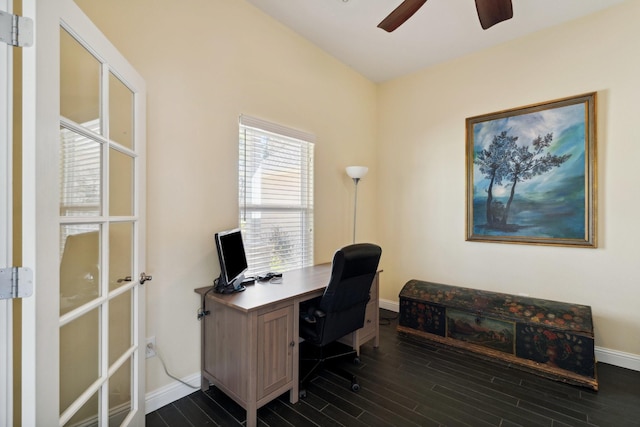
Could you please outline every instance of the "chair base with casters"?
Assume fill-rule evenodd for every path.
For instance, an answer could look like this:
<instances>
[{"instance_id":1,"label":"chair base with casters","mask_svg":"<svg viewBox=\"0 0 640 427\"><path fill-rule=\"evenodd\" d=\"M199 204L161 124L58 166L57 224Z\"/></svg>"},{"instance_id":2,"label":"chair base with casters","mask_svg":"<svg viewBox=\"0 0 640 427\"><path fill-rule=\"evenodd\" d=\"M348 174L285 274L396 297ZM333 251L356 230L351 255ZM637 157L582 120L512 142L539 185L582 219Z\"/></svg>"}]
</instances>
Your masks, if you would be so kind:
<instances>
[{"instance_id":1,"label":"chair base with casters","mask_svg":"<svg viewBox=\"0 0 640 427\"><path fill-rule=\"evenodd\" d=\"M316 347L312 345L307 345L303 342L301 345L300 368L300 379L299 398L306 398L306 389L310 381L314 378L316 374L323 370L337 375L349 381L351 390L355 392L359 391L360 386L355 375L345 369L341 368L337 363L343 360L347 361L350 357L353 364L359 365L360 361L356 350L344 344L335 342L323 347ZM306 369L303 368L304 365L313 365Z\"/></svg>"}]
</instances>

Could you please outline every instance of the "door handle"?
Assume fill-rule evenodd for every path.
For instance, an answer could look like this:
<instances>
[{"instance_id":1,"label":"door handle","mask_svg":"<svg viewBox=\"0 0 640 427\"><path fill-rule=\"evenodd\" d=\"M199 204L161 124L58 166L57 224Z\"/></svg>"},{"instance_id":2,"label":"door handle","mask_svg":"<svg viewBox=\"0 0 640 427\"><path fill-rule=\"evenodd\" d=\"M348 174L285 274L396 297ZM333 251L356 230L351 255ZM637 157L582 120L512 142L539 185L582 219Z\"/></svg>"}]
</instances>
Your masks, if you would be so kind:
<instances>
[{"instance_id":1,"label":"door handle","mask_svg":"<svg viewBox=\"0 0 640 427\"><path fill-rule=\"evenodd\" d=\"M140 284L144 284L146 281L150 281L152 280L152 276L150 275L146 275L145 271L140 274Z\"/></svg>"}]
</instances>

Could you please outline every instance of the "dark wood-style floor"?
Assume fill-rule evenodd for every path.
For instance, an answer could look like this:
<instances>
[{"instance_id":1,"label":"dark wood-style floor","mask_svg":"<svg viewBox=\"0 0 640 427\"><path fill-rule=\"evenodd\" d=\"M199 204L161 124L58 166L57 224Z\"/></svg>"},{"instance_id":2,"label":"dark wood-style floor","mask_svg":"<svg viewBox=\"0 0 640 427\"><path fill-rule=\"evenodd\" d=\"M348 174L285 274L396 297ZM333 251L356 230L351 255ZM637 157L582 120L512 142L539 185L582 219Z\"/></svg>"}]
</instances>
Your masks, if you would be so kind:
<instances>
[{"instance_id":1,"label":"dark wood-style floor","mask_svg":"<svg viewBox=\"0 0 640 427\"><path fill-rule=\"evenodd\" d=\"M307 397L295 404L290 404L288 393L258 410L258 426L481 426L604 426L609 427L640 426L640 372L625 369L602 363L598 364L599 388L597 392L541 378L510 368L444 349L397 333L394 318L380 325L380 348L374 349L370 342L361 349L361 365L345 362L344 367L357 374L361 388L357 393L351 391L347 380L324 371L309 384ZM243 409L213 386L207 393L197 391L146 416L146 426L239 426L245 424L246 415ZM396 313L381 310L383 318L395 317Z\"/></svg>"}]
</instances>

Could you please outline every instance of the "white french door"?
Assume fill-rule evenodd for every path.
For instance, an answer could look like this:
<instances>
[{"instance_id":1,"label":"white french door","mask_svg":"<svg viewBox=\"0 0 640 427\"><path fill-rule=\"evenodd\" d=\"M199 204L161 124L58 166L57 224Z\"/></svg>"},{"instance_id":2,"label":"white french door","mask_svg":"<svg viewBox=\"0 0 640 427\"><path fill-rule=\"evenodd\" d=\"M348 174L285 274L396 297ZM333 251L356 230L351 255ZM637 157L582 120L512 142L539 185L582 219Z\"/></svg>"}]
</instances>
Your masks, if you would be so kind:
<instances>
[{"instance_id":1,"label":"white french door","mask_svg":"<svg viewBox=\"0 0 640 427\"><path fill-rule=\"evenodd\" d=\"M22 426L97 426L144 425L144 288L139 281L145 270L145 207L144 203L146 96L145 82L71 0L23 0L23 15L34 18L35 36L34 47L23 50L23 264L34 269L34 294L23 300L22 337Z\"/></svg>"}]
</instances>

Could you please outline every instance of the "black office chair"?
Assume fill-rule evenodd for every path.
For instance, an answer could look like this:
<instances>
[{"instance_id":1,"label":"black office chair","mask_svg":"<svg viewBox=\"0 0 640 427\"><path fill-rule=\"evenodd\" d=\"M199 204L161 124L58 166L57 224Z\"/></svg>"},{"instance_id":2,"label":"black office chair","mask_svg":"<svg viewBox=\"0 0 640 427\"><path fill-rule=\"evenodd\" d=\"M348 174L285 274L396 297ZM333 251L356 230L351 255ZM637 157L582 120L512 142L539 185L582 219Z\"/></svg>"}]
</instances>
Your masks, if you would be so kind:
<instances>
[{"instance_id":1,"label":"black office chair","mask_svg":"<svg viewBox=\"0 0 640 427\"><path fill-rule=\"evenodd\" d=\"M315 362L312 368L301 377L300 397L306 397L306 385L310 377L331 360L348 356L354 356L354 362L359 363L356 350L350 347L346 350L326 356L327 346L344 336L363 327L364 323L366 307L370 297L370 289L376 273L381 255L381 248L373 244L363 243L346 246L334 253L330 281L322 296L301 304L300 336L305 340L304 345L311 344L315 350L315 357L311 358L301 356L301 361L311 361ZM351 381L351 389L358 392L359 386L355 376L344 370L330 367L332 371Z\"/></svg>"}]
</instances>

